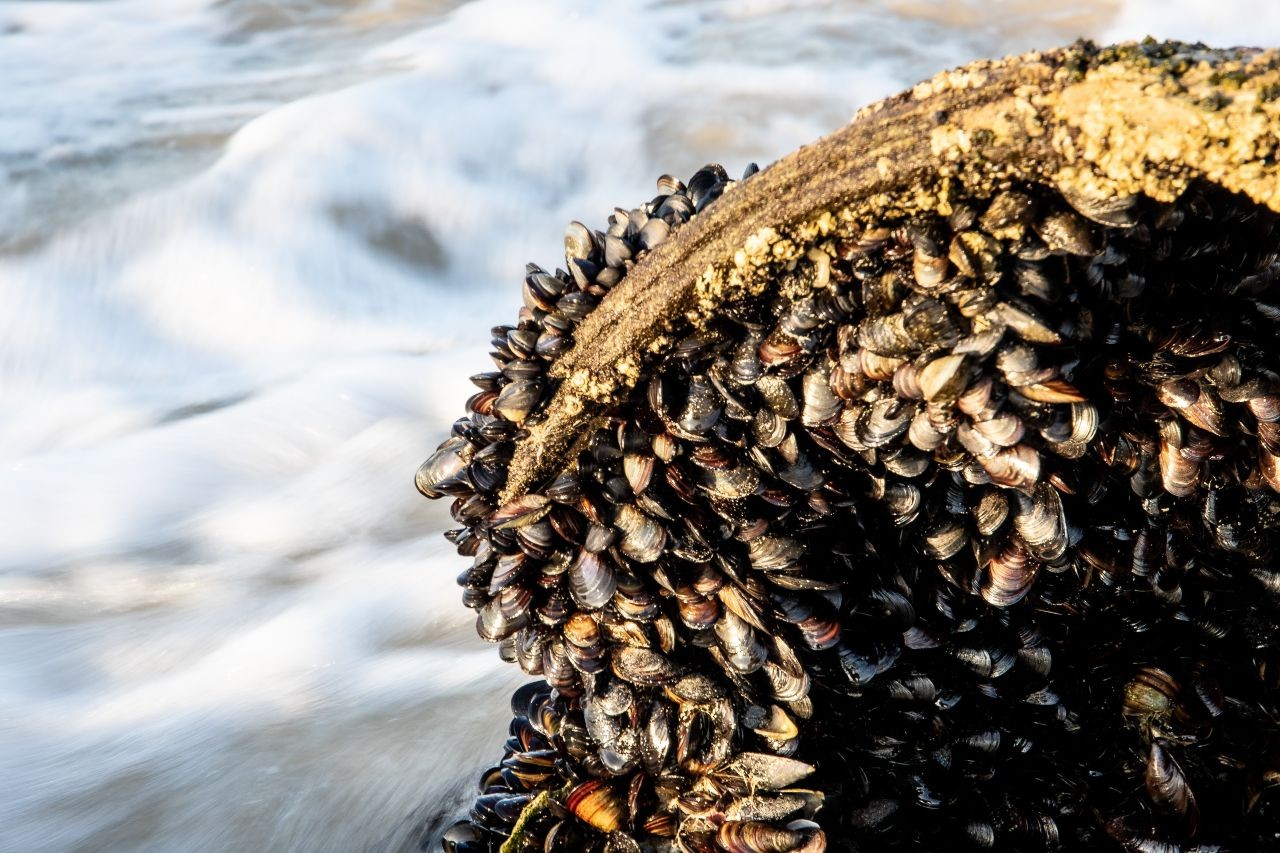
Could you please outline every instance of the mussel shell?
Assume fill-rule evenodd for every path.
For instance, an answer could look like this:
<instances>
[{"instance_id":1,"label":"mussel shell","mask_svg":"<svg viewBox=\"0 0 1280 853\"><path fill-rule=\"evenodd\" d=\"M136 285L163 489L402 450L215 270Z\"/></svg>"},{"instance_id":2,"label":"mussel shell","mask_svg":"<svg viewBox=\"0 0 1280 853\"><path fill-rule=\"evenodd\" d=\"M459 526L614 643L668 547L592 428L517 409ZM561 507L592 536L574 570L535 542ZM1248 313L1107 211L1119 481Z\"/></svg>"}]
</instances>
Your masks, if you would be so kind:
<instances>
[{"instance_id":1,"label":"mussel shell","mask_svg":"<svg viewBox=\"0 0 1280 853\"><path fill-rule=\"evenodd\" d=\"M518 584L503 589L480 610L477 620L477 631L484 640L491 642L497 642L510 637L529 623L532 595L528 589Z\"/></svg>"},{"instance_id":2,"label":"mussel shell","mask_svg":"<svg viewBox=\"0 0 1280 853\"><path fill-rule=\"evenodd\" d=\"M597 609L604 607L613 596L617 585L616 573L607 555L594 553L583 549L568 569L569 588L574 599L582 608Z\"/></svg>"},{"instance_id":3,"label":"mussel shell","mask_svg":"<svg viewBox=\"0 0 1280 853\"><path fill-rule=\"evenodd\" d=\"M633 506L627 504L619 507L615 524L621 533L620 550L629 559L642 563L652 563L659 559L667 542L667 535L664 527L657 521Z\"/></svg>"},{"instance_id":4,"label":"mussel shell","mask_svg":"<svg viewBox=\"0 0 1280 853\"><path fill-rule=\"evenodd\" d=\"M447 828L441 836L441 849L446 853L479 853L487 848L486 833L470 821L465 820L456 822Z\"/></svg>"},{"instance_id":5,"label":"mussel shell","mask_svg":"<svg viewBox=\"0 0 1280 853\"><path fill-rule=\"evenodd\" d=\"M928 554L936 559L947 560L959 553L969 542L968 532L963 524L956 521L946 521L938 524L925 535L925 549Z\"/></svg>"},{"instance_id":6,"label":"mussel shell","mask_svg":"<svg viewBox=\"0 0 1280 853\"><path fill-rule=\"evenodd\" d=\"M468 496L473 489L466 476L475 448L464 438L455 436L445 440L432 455L418 469L415 476L415 485L422 494L429 498L437 498L443 495Z\"/></svg>"},{"instance_id":7,"label":"mussel shell","mask_svg":"<svg viewBox=\"0 0 1280 853\"><path fill-rule=\"evenodd\" d=\"M551 503L544 495L529 493L505 503L490 515L488 522L492 527L500 530L517 528L536 523L546 516L551 508Z\"/></svg>"},{"instance_id":8,"label":"mussel shell","mask_svg":"<svg viewBox=\"0 0 1280 853\"><path fill-rule=\"evenodd\" d=\"M544 386L540 379L521 379L510 383L503 388L493 404L494 411L505 419L518 424L522 424L543 399Z\"/></svg>"},{"instance_id":9,"label":"mussel shell","mask_svg":"<svg viewBox=\"0 0 1280 853\"><path fill-rule=\"evenodd\" d=\"M808 837L806 833L759 821L725 821L717 831L716 840L720 848L731 853L790 853L801 849Z\"/></svg>"},{"instance_id":10,"label":"mussel shell","mask_svg":"<svg viewBox=\"0 0 1280 853\"><path fill-rule=\"evenodd\" d=\"M1008 607L1020 601L1030 590L1039 566L1016 541L1011 541L1006 547L996 554L984 568L979 586L982 597L995 607Z\"/></svg>"},{"instance_id":11,"label":"mussel shell","mask_svg":"<svg viewBox=\"0 0 1280 853\"><path fill-rule=\"evenodd\" d=\"M1039 453L1025 442L1014 447L1001 450L989 457L983 457L979 459L981 466L995 483L1015 489L1027 489L1037 482L1040 474L1041 460Z\"/></svg>"},{"instance_id":12,"label":"mussel shell","mask_svg":"<svg viewBox=\"0 0 1280 853\"><path fill-rule=\"evenodd\" d=\"M714 628L724 654L726 663L735 671L745 675L760 670L767 658L767 649L751 626L731 611L725 611L716 622ZM794 733L786 737L795 737Z\"/></svg>"},{"instance_id":13,"label":"mussel shell","mask_svg":"<svg viewBox=\"0 0 1280 853\"><path fill-rule=\"evenodd\" d=\"M1044 562L1051 562L1065 555L1068 544L1068 533L1064 507L1058 491L1051 484L1043 483L1037 485L1029 496L1021 492L1014 492L1016 507L1014 515L1014 527L1024 543L1031 558Z\"/></svg>"},{"instance_id":14,"label":"mussel shell","mask_svg":"<svg viewBox=\"0 0 1280 853\"><path fill-rule=\"evenodd\" d=\"M877 448L883 446L895 440L908 430L917 411L914 405L890 397L872 404L858 417L855 429L858 440L868 448Z\"/></svg>"},{"instance_id":15,"label":"mussel shell","mask_svg":"<svg viewBox=\"0 0 1280 853\"><path fill-rule=\"evenodd\" d=\"M985 490L973 510L973 516L977 531L982 537L991 537L1001 528L1008 517L1009 511L1009 503L1006 491L996 489Z\"/></svg>"},{"instance_id":16,"label":"mussel shell","mask_svg":"<svg viewBox=\"0 0 1280 853\"><path fill-rule=\"evenodd\" d=\"M754 569L767 572L791 570L803 559L806 550L802 543L793 538L769 535L753 538L748 544L748 556Z\"/></svg>"},{"instance_id":17,"label":"mussel shell","mask_svg":"<svg viewBox=\"0 0 1280 853\"><path fill-rule=\"evenodd\" d=\"M1007 190L996 194L978 220L984 232L1003 238L1010 231L1020 235L1020 228L1030 224L1034 219L1039 206L1037 201L1026 193L1016 190Z\"/></svg>"},{"instance_id":18,"label":"mussel shell","mask_svg":"<svg viewBox=\"0 0 1280 853\"><path fill-rule=\"evenodd\" d=\"M919 383L924 399L932 402L949 403L958 399L968 383L969 376L967 356L961 355L947 355L930 362L920 370Z\"/></svg>"},{"instance_id":19,"label":"mussel shell","mask_svg":"<svg viewBox=\"0 0 1280 853\"><path fill-rule=\"evenodd\" d=\"M805 373L803 381L803 398L804 402L801 421L804 425L811 427L827 423L839 414L843 405L841 399L833 392L830 384L831 364L824 360Z\"/></svg>"},{"instance_id":20,"label":"mussel shell","mask_svg":"<svg viewBox=\"0 0 1280 853\"><path fill-rule=\"evenodd\" d=\"M452 542L474 562L458 579L483 636L547 684L520 700L501 765L485 772L474 826L459 831L458 845L497 846L537 792L548 791L548 808L527 823L525 841L547 850L811 850L821 832L780 823L822 801L787 788L812 769L791 756L819 756L837 808L822 817L861 846L1048 850L1079 844L1161 852L1192 843L1199 805L1240 810L1235 819L1206 818L1202 845L1270 826L1274 755L1245 749L1280 678L1266 611L1280 599L1270 526L1280 514L1280 367L1270 346L1280 321L1273 218L1194 185L1175 203L1017 189L959 202L948 219L840 225L820 243L770 260L771 288L726 305L695 329L673 315L670 348L645 355L646 394L622 395L596 411L566 471L530 495L501 502L506 474L578 325L642 256L725 189L727 176L707 168L686 188L666 178L653 201L615 212L605 233L574 223L565 231L567 273L528 268L518 322L492 330L496 371L477 375L466 415L416 477L425 495L454 497Z\"/></svg>"},{"instance_id":21,"label":"mussel shell","mask_svg":"<svg viewBox=\"0 0 1280 853\"><path fill-rule=\"evenodd\" d=\"M678 420L679 427L687 433L697 437L710 431L719 420L723 412L723 401L711 382L706 377L693 377L689 381L685 406Z\"/></svg>"},{"instance_id":22,"label":"mussel shell","mask_svg":"<svg viewBox=\"0 0 1280 853\"><path fill-rule=\"evenodd\" d=\"M1151 745L1144 777L1147 794L1157 805L1186 819L1189 831L1194 833L1198 817L1198 811L1195 798L1184 772L1166 742L1155 740Z\"/></svg>"},{"instance_id":23,"label":"mussel shell","mask_svg":"<svg viewBox=\"0 0 1280 853\"><path fill-rule=\"evenodd\" d=\"M577 818L596 830L607 833L618 831L624 827L626 819L626 811L625 800L615 787L606 781L598 779L591 779L575 787L565 798L565 808Z\"/></svg>"},{"instance_id":24,"label":"mussel shell","mask_svg":"<svg viewBox=\"0 0 1280 853\"><path fill-rule=\"evenodd\" d=\"M631 647L622 647L614 650L612 657L613 672L623 680L640 686L656 687L675 681L680 675L681 669L660 653L650 649Z\"/></svg>"},{"instance_id":25,"label":"mussel shell","mask_svg":"<svg viewBox=\"0 0 1280 853\"><path fill-rule=\"evenodd\" d=\"M1065 183L1058 186L1059 191L1064 199L1077 213L1101 225L1119 228L1128 228L1138 221L1138 196L1127 194L1102 194L1089 191L1088 187L1071 185Z\"/></svg>"},{"instance_id":26,"label":"mussel shell","mask_svg":"<svg viewBox=\"0 0 1280 853\"><path fill-rule=\"evenodd\" d=\"M761 488L762 480L760 471L754 466L743 462L731 468L696 468L697 485L716 498L731 499L743 498L754 494Z\"/></svg>"},{"instance_id":27,"label":"mussel shell","mask_svg":"<svg viewBox=\"0 0 1280 853\"><path fill-rule=\"evenodd\" d=\"M1050 214L1038 220L1035 225L1036 233L1051 250L1079 256L1091 256L1101 252L1102 244L1092 229L1083 218L1069 211L1062 211Z\"/></svg>"}]
</instances>

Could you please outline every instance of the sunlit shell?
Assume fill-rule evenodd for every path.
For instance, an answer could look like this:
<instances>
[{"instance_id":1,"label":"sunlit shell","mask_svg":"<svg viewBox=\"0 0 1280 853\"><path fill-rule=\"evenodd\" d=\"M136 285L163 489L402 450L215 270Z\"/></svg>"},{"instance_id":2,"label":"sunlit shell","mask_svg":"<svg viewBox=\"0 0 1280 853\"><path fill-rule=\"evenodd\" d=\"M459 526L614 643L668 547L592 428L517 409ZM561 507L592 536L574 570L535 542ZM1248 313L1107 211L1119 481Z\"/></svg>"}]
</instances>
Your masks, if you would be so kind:
<instances>
[{"instance_id":1,"label":"sunlit shell","mask_svg":"<svg viewBox=\"0 0 1280 853\"><path fill-rule=\"evenodd\" d=\"M1080 403L1086 400L1083 394L1069 383L1061 379L1052 379L1048 381L1023 385L1017 388L1017 392L1028 399L1039 402L1052 403Z\"/></svg>"},{"instance_id":2,"label":"sunlit shell","mask_svg":"<svg viewBox=\"0 0 1280 853\"><path fill-rule=\"evenodd\" d=\"M727 699L718 699L704 705L683 705L680 709L676 727L675 753L676 761L684 771L697 775L703 775L720 766L730 753L732 733L736 724L732 703Z\"/></svg>"},{"instance_id":3,"label":"sunlit shell","mask_svg":"<svg viewBox=\"0 0 1280 853\"><path fill-rule=\"evenodd\" d=\"M624 456L624 473L633 492L638 495L643 493L647 489L652 478L654 467L654 457L647 454L634 453Z\"/></svg>"},{"instance_id":4,"label":"sunlit shell","mask_svg":"<svg viewBox=\"0 0 1280 853\"><path fill-rule=\"evenodd\" d=\"M1065 554L1068 543L1068 534L1065 515L1061 497L1056 489L1047 484L1039 484L1029 496L1015 491L1014 496L1017 506L1014 515L1014 526L1027 548L1031 557L1040 561L1049 562L1057 559Z\"/></svg>"},{"instance_id":5,"label":"sunlit shell","mask_svg":"<svg viewBox=\"0 0 1280 853\"><path fill-rule=\"evenodd\" d=\"M685 408L679 416L678 425L684 432L693 436L700 436L708 431L714 426L721 416L723 402L710 382L704 378L690 380Z\"/></svg>"},{"instance_id":6,"label":"sunlit shell","mask_svg":"<svg viewBox=\"0 0 1280 853\"><path fill-rule=\"evenodd\" d=\"M551 508L550 501L544 496L531 493L504 504L490 516L489 523L499 529L517 528L535 523L545 517Z\"/></svg>"},{"instance_id":7,"label":"sunlit shell","mask_svg":"<svg viewBox=\"0 0 1280 853\"><path fill-rule=\"evenodd\" d=\"M770 705L767 711L767 717L759 723L752 726L753 731L763 737L774 740L781 741L789 740L798 736L799 730L796 724L784 710L776 705Z\"/></svg>"},{"instance_id":8,"label":"sunlit shell","mask_svg":"<svg viewBox=\"0 0 1280 853\"><path fill-rule=\"evenodd\" d=\"M1003 549L986 565L980 586L982 597L996 607L1007 607L1018 602L1028 593L1035 578L1038 566L1016 542L1012 542Z\"/></svg>"},{"instance_id":9,"label":"sunlit shell","mask_svg":"<svg viewBox=\"0 0 1280 853\"><path fill-rule=\"evenodd\" d=\"M584 782L569 793L565 800L565 807L578 818L592 827L603 832L613 832L622 828L625 818L625 805L616 790L605 781L596 779Z\"/></svg>"},{"instance_id":10,"label":"sunlit shell","mask_svg":"<svg viewBox=\"0 0 1280 853\"><path fill-rule=\"evenodd\" d=\"M495 595L501 590L519 580L522 576L527 558L523 553L501 556L497 562L490 580L489 589L489 595Z\"/></svg>"},{"instance_id":11,"label":"sunlit shell","mask_svg":"<svg viewBox=\"0 0 1280 853\"><path fill-rule=\"evenodd\" d=\"M926 534L925 539L926 550L933 557L944 560L949 559L960 551L968 542L968 534L963 524L953 521L942 523Z\"/></svg>"},{"instance_id":12,"label":"sunlit shell","mask_svg":"<svg viewBox=\"0 0 1280 853\"><path fill-rule=\"evenodd\" d=\"M717 592L718 597L725 608L740 619L758 630L768 631L763 617L761 604L736 584L730 584L721 587Z\"/></svg>"},{"instance_id":13,"label":"sunlit shell","mask_svg":"<svg viewBox=\"0 0 1280 853\"><path fill-rule=\"evenodd\" d=\"M562 634L569 642L582 648L589 648L597 645L600 641L601 636L598 623L592 616L586 613L579 612L572 615L564 624Z\"/></svg>"},{"instance_id":14,"label":"sunlit shell","mask_svg":"<svg viewBox=\"0 0 1280 853\"><path fill-rule=\"evenodd\" d=\"M1025 489L1037 482L1040 472L1041 461L1039 453L1027 444L1019 444L1014 447L1002 450L989 457L983 457L979 459L981 466L995 483L1017 489Z\"/></svg>"},{"instance_id":15,"label":"sunlit shell","mask_svg":"<svg viewBox=\"0 0 1280 853\"><path fill-rule=\"evenodd\" d=\"M481 609L477 621L477 630L481 637L487 641L494 642L507 638L529 623L529 606L533 598L528 590L520 586L512 586L504 589Z\"/></svg>"},{"instance_id":16,"label":"sunlit shell","mask_svg":"<svg viewBox=\"0 0 1280 853\"><path fill-rule=\"evenodd\" d=\"M616 524L621 533L620 549L625 556L640 563L650 563L656 561L661 554L667 540L666 532L662 525L631 505L625 505L619 508Z\"/></svg>"},{"instance_id":17,"label":"sunlit shell","mask_svg":"<svg viewBox=\"0 0 1280 853\"><path fill-rule=\"evenodd\" d=\"M762 571L786 571L796 566L806 553L803 544L790 537L762 536L754 539L748 544L749 559L754 567Z\"/></svg>"},{"instance_id":18,"label":"sunlit shell","mask_svg":"<svg viewBox=\"0 0 1280 853\"><path fill-rule=\"evenodd\" d=\"M731 611L727 611L717 620L714 627L727 663L735 671L745 674L756 672L766 661L767 649L757 636L754 628Z\"/></svg>"},{"instance_id":19,"label":"sunlit shell","mask_svg":"<svg viewBox=\"0 0 1280 853\"><path fill-rule=\"evenodd\" d=\"M1187 497L1195 492L1199 484L1199 463L1183 454L1183 431L1177 421L1168 420L1160 428L1160 449L1159 458L1161 481L1165 490L1176 497Z\"/></svg>"},{"instance_id":20,"label":"sunlit shell","mask_svg":"<svg viewBox=\"0 0 1280 853\"><path fill-rule=\"evenodd\" d=\"M995 309L996 316L1016 334L1024 340L1031 343L1046 344L1057 344L1062 342L1062 335L1051 326L1033 309L1024 303L1007 301L998 304Z\"/></svg>"},{"instance_id":21,"label":"sunlit shell","mask_svg":"<svg viewBox=\"0 0 1280 853\"><path fill-rule=\"evenodd\" d=\"M923 451L930 452L937 449L946 439L946 435L935 427L925 411L920 411L913 416L908 429L908 439L913 446Z\"/></svg>"},{"instance_id":22,"label":"sunlit shell","mask_svg":"<svg viewBox=\"0 0 1280 853\"><path fill-rule=\"evenodd\" d=\"M717 599L713 597L695 595L693 596L678 596L678 611L681 622L695 631L705 630L716 625L721 613L720 607Z\"/></svg>"},{"instance_id":23,"label":"sunlit shell","mask_svg":"<svg viewBox=\"0 0 1280 853\"><path fill-rule=\"evenodd\" d=\"M510 383L500 392L493 405L494 410L504 418L518 424L523 423L542 399L543 385L540 380L526 379Z\"/></svg>"},{"instance_id":24,"label":"sunlit shell","mask_svg":"<svg viewBox=\"0 0 1280 853\"><path fill-rule=\"evenodd\" d=\"M475 450L470 443L463 438L455 436L448 439L420 466L415 475L415 482L419 491L426 497L435 498L445 495L469 493L471 488L464 476Z\"/></svg>"},{"instance_id":25,"label":"sunlit shell","mask_svg":"<svg viewBox=\"0 0 1280 853\"><path fill-rule=\"evenodd\" d=\"M887 356L865 348L858 353L858 366L861 373L867 378L873 380L890 380L905 361L901 358Z\"/></svg>"},{"instance_id":26,"label":"sunlit shell","mask_svg":"<svg viewBox=\"0 0 1280 853\"><path fill-rule=\"evenodd\" d=\"M569 568L568 575L571 593L580 606L590 609L602 608L612 598L617 585L616 575L606 556L583 550Z\"/></svg>"},{"instance_id":27,"label":"sunlit shell","mask_svg":"<svg viewBox=\"0 0 1280 853\"><path fill-rule=\"evenodd\" d=\"M920 372L919 384L925 400L940 402L952 402L959 398L968 382L967 357L962 355L948 355L933 361L923 367Z\"/></svg>"},{"instance_id":28,"label":"sunlit shell","mask_svg":"<svg viewBox=\"0 0 1280 853\"><path fill-rule=\"evenodd\" d=\"M615 649L612 660L613 672L624 680L642 686L658 686L675 680L679 676L680 669L658 652L649 649L630 647Z\"/></svg>"},{"instance_id":29,"label":"sunlit shell","mask_svg":"<svg viewBox=\"0 0 1280 853\"><path fill-rule=\"evenodd\" d=\"M697 475L698 485L715 497L729 499L743 498L756 493L762 483L760 471L750 464L742 463L732 468L700 469Z\"/></svg>"},{"instance_id":30,"label":"sunlit shell","mask_svg":"<svg viewBox=\"0 0 1280 853\"><path fill-rule=\"evenodd\" d=\"M843 403L833 392L830 386L830 365L824 360L805 373L803 383L803 396L802 423L806 426L816 426L827 422L839 414Z\"/></svg>"},{"instance_id":31,"label":"sunlit shell","mask_svg":"<svg viewBox=\"0 0 1280 853\"><path fill-rule=\"evenodd\" d=\"M975 422L974 429L995 445L1001 447L1009 447L1017 444L1026 436L1023 421L1011 412L1005 411L989 419Z\"/></svg>"},{"instance_id":32,"label":"sunlit shell","mask_svg":"<svg viewBox=\"0 0 1280 853\"><path fill-rule=\"evenodd\" d=\"M718 828L716 839L722 849L731 853L789 853L800 850L808 837L805 832L789 829L758 821L727 821Z\"/></svg>"},{"instance_id":33,"label":"sunlit shell","mask_svg":"<svg viewBox=\"0 0 1280 853\"><path fill-rule=\"evenodd\" d=\"M908 429L916 411L915 407L894 399L887 399L872 404L858 417L855 429L859 441L868 447L875 448L887 444L900 436Z\"/></svg>"},{"instance_id":34,"label":"sunlit shell","mask_svg":"<svg viewBox=\"0 0 1280 853\"><path fill-rule=\"evenodd\" d=\"M787 420L781 415L769 408L765 407L757 410L753 418L752 428L754 436L759 446L767 448L777 447L785 438L787 434Z\"/></svg>"},{"instance_id":35,"label":"sunlit shell","mask_svg":"<svg viewBox=\"0 0 1280 853\"><path fill-rule=\"evenodd\" d=\"M1009 509L1009 503L1007 494L1004 490L990 489L984 491L977 504L973 509L973 515L977 530L980 535L986 537L992 536L1003 524L1008 517Z\"/></svg>"},{"instance_id":36,"label":"sunlit shell","mask_svg":"<svg viewBox=\"0 0 1280 853\"><path fill-rule=\"evenodd\" d=\"M1123 695L1123 710L1125 714L1139 717L1166 716L1173 711L1175 697L1181 688L1178 682L1167 672L1156 667L1147 666L1138 671L1124 686Z\"/></svg>"}]
</instances>

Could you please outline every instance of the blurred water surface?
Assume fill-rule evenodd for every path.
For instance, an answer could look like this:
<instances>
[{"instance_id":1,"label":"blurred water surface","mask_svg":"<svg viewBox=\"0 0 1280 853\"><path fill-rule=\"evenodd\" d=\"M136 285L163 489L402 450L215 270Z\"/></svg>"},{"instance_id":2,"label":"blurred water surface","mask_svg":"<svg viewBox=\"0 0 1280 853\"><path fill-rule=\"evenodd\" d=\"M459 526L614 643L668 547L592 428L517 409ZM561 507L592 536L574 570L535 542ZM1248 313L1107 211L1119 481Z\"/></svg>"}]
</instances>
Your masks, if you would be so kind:
<instances>
[{"instance_id":1,"label":"blurred water surface","mask_svg":"<svg viewBox=\"0 0 1280 853\"><path fill-rule=\"evenodd\" d=\"M412 471L444 435L469 392L465 377L486 367L487 327L514 317L524 261L556 265L562 225L573 217L600 225L613 206L651 197L658 173L687 175L707 161L764 164L845 122L857 107L970 59L1065 43L1081 35L1110 40L1152 33L1224 44L1276 42L1280 18L1268 4L1085 0L1048 11L1030 0L985 2L757 0L596 3L588 0L297 0L119 0L0 3L0 631L0 851L398 851L464 800L474 775L497 754L507 719L505 696L520 679L475 637L452 580L462 566L440 537L448 514L412 491Z\"/></svg>"}]
</instances>

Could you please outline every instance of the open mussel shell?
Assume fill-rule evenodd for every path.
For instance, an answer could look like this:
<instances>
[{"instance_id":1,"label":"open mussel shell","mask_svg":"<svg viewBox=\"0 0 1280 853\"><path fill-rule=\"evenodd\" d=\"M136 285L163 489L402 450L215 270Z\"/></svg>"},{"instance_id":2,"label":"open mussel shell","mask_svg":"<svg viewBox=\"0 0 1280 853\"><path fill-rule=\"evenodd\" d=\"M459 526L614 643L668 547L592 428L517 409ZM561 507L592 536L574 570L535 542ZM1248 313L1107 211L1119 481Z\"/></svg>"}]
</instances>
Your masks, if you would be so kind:
<instances>
[{"instance_id":1,"label":"open mussel shell","mask_svg":"<svg viewBox=\"0 0 1280 853\"><path fill-rule=\"evenodd\" d=\"M766 739L776 741L788 741L799 736L799 728L796 723L788 713L777 705L770 705L768 709L763 710L760 719L749 725L755 733Z\"/></svg>"}]
</instances>

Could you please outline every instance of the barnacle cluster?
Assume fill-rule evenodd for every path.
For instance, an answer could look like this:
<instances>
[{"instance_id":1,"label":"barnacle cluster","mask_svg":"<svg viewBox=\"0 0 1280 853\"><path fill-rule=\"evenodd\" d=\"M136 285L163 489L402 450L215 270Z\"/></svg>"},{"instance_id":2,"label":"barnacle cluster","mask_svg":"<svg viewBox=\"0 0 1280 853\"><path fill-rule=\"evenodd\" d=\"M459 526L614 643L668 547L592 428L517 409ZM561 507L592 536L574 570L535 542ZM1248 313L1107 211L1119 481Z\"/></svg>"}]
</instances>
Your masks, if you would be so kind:
<instances>
[{"instance_id":1,"label":"barnacle cluster","mask_svg":"<svg viewBox=\"0 0 1280 853\"><path fill-rule=\"evenodd\" d=\"M1194 183L1174 201L1087 198L1016 180L934 210L864 221L814 242L773 268L772 286L728 300L703 324L672 317L672 345L639 360L639 381L588 424L563 469L524 493L504 495L512 455L553 396L549 366L573 344L574 329L646 254L733 187L723 168L709 165L686 184L664 175L652 200L613 213L604 232L573 222L565 232L566 271L528 267L517 324L493 329L495 371L476 375L466 414L416 477L424 495L453 498L453 544L473 563L457 578L481 635L537 680L516 693L505 755L483 775L471 817L446 831L444 850L783 851L862 850L1266 850L1280 845L1280 655L1276 640L1280 587L1273 530L1280 507L1280 236L1275 214L1207 182Z\"/></svg>"}]
</instances>

